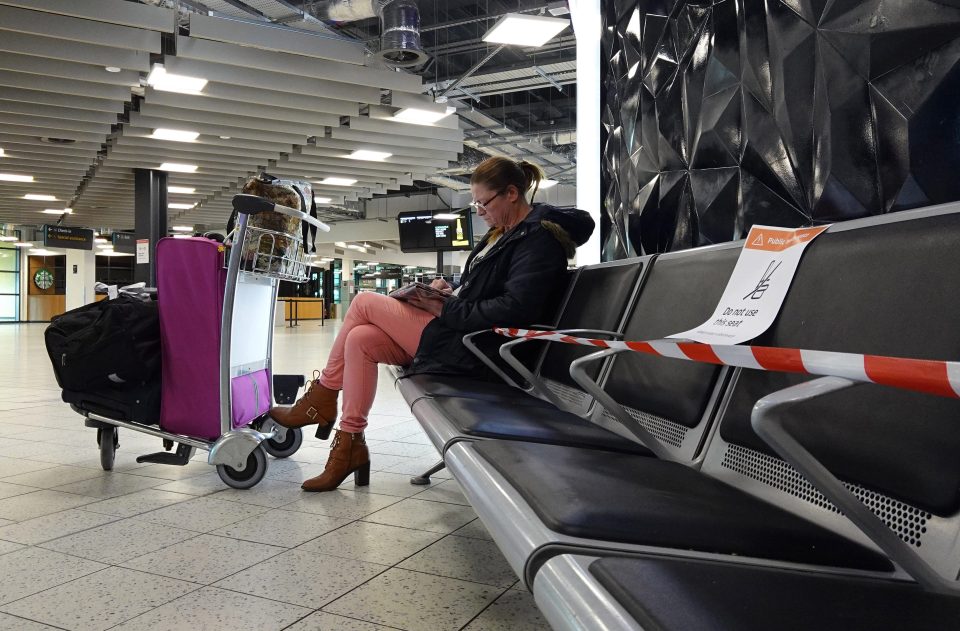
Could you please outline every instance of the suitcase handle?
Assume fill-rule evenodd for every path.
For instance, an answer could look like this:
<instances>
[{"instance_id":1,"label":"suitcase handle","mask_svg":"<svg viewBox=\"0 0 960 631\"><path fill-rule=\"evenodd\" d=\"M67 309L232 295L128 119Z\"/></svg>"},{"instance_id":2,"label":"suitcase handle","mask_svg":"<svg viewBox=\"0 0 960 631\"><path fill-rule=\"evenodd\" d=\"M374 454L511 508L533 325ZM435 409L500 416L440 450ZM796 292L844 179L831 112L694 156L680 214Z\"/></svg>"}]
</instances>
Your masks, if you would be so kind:
<instances>
[{"instance_id":1,"label":"suitcase handle","mask_svg":"<svg viewBox=\"0 0 960 631\"><path fill-rule=\"evenodd\" d=\"M307 214L286 206L277 204L265 198L248 194L238 194L233 197L232 202L233 207L237 212L250 215L268 211L273 211L299 219L317 228L326 232L330 232L330 227L326 224Z\"/></svg>"}]
</instances>

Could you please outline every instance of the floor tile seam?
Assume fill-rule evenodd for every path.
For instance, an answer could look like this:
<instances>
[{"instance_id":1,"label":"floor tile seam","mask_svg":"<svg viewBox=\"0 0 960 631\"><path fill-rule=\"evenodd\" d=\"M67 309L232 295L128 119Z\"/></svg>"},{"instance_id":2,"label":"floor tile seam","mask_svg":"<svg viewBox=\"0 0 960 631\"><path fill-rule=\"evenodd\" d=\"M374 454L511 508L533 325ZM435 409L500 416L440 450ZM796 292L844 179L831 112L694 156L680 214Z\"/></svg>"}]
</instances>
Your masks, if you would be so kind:
<instances>
[{"instance_id":1,"label":"floor tile seam","mask_svg":"<svg viewBox=\"0 0 960 631\"><path fill-rule=\"evenodd\" d=\"M411 530L417 532L424 532L428 533L441 535L445 536L453 533L450 532L440 532L422 529L423 528L414 528L407 526L396 524L389 524L378 522L368 521L366 518L376 513L372 513L370 514L359 518L354 521L362 521L365 523L369 523L379 525L383 525ZM468 522L454 530L457 530L465 526L473 521L472 519L471 522ZM409 499L408 497L403 499Z\"/></svg>"},{"instance_id":2,"label":"floor tile seam","mask_svg":"<svg viewBox=\"0 0 960 631\"><path fill-rule=\"evenodd\" d=\"M479 612L463 625L457 631L463 631L486 611L490 608L502 597L512 589L508 587L505 589L482 608Z\"/></svg>"},{"instance_id":3,"label":"floor tile seam","mask_svg":"<svg viewBox=\"0 0 960 631\"><path fill-rule=\"evenodd\" d=\"M334 515L309 511L299 511L291 509L286 509L292 512L297 512L316 515L322 515L328 517L347 519L354 521L361 520L368 516L390 507L408 498L404 497L386 495L371 493L380 497L386 497L397 500L359 517L345 517L341 515ZM304 500L301 498L283 506L285 507ZM317 496L316 492L310 495Z\"/></svg>"},{"instance_id":4,"label":"floor tile seam","mask_svg":"<svg viewBox=\"0 0 960 631\"><path fill-rule=\"evenodd\" d=\"M24 495L40 490L53 490L42 487L35 487L30 485L26 485L13 482L7 482L3 479L0 479L0 483L9 484L15 486L21 486L30 490L20 494L8 496L0 499L0 501L7 499ZM22 474L14 474L17 475L24 475Z\"/></svg>"},{"instance_id":5,"label":"floor tile seam","mask_svg":"<svg viewBox=\"0 0 960 631\"><path fill-rule=\"evenodd\" d=\"M200 533L181 528L180 529L195 535L167 545L165 545L150 552L139 554L131 558L115 562L108 562L87 557L71 552L66 552L45 547L45 544L49 544L54 541L74 535L68 535L30 546L76 558L125 569L136 569L126 567L120 564L125 563L149 554L154 554L176 545L195 539L200 536L208 533ZM111 522L97 527L106 526L117 522ZM72 533L76 535L81 533Z\"/></svg>"},{"instance_id":6,"label":"floor tile seam","mask_svg":"<svg viewBox=\"0 0 960 631\"><path fill-rule=\"evenodd\" d=\"M2 534L0 534L0 540L16 543L33 547L42 547L42 544L49 543L67 537L76 535L120 521L127 518L100 513L79 508L73 508L41 516L33 519L38 519L44 517L50 517L73 510L77 510L83 512L104 517L113 517L111 521L72 532L68 534L29 544L2 538ZM25 520L21 522L16 523L21 524L31 520Z\"/></svg>"},{"instance_id":7,"label":"floor tile seam","mask_svg":"<svg viewBox=\"0 0 960 631\"><path fill-rule=\"evenodd\" d=\"M71 579L40 590L8 602L0 603L0 611L7 606L42 593L62 586L72 582L89 576L96 573L107 569L112 566L109 564L93 561L89 559L82 559L85 561L94 563L103 566L75 577ZM76 559L81 557L72 557Z\"/></svg>"},{"instance_id":8,"label":"floor tile seam","mask_svg":"<svg viewBox=\"0 0 960 631\"><path fill-rule=\"evenodd\" d=\"M39 591L19 599L0 605L0 611L9 615L16 615L2 610L9 605L44 593L52 590L61 588L74 582L93 576L93 575L113 568L158 576L165 578L172 579L173 577L165 576L112 564L103 564L105 567L96 570L92 572ZM171 602L205 587L206 585L182 579L173 579L183 583L187 583L196 587L184 593L163 602L109 627L113 628L165 605ZM24 618L28 620L60 629L51 623L30 618ZM157 594L154 590L151 594ZM17 615L17 617L25 617Z\"/></svg>"},{"instance_id":9,"label":"floor tile seam","mask_svg":"<svg viewBox=\"0 0 960 631\"><path fill-rule=\"evenodd\" d=\"M479 581L461 578L461 577L450 576L407 567L400 567L401 564L410 558L410 556L394 565L399 569L418 572L428 575L454 579L490 587L501 588L502 586L498 584L483 583ZM451 538L473 540L478 540L467 537L460 536L453 533L449 533L425 547L429 547L437 544L446 539ZM512 584L505 589L509 589L519 581L515 580ZM420 550L418 553L424 551Z\"/></svg>"},{"instance_id":10,"label":"floor tile seam","mask_svg":"<svg viewBox=\"0 0 960 631\"><path fill-rule=\"evenodd\" d=\"M179 542L178 542L152 552L146 553L119 563L110 565L123 569L132 570L166 578L171 578L199 585L201 587L214 587L214 583L224 580L238 573L249 569L290 550L284 547L279 551L242 568L226 576L218 578L209 583L200 581L189 580L171 576L147 569L134 568L123 565L123 563L129 563L138 558L159 553L169 548L197 538L193 537ZM259 544L262 545L270 545L268 544Z\"/></svg>"},{"instance_id":11,"label":"floor tile seam","mask_svg":"<svg viewBox=\"0 0 960 631\"><path fill-rule=\"evenodd\" d=\"M318 607L313 607L287 601L280 600L274 597L265 596L242 591L233 588L215 585L251 568L249 567L222 578L207 586L222 590L272 601L277 603L305 608L311 610L311 614L322 610L322 608L327 606L393 568L393 566L384 566L381 564L370 564L377 565L384 568L373 576L335 596L330 597L330 599Z\"/></svg>"},{"instance_id":12,"label":"floor tile seam","mask_svg":"<svg viewBox=\"0 0 960 631\"><path fill-rule=\"evenodd\" d=\"M3 611L0 611L4 614L10 616L33 623L45 625L50 627L56 629L63 631L71 631L65 627L61 627L40 621L20 615L10 613ZM0 606L0 610L6 606L6 605Z\"/></svg>"},{"instance_id":13,"label":"floor tile seam","mask_svg":"<svg viewBox=\"0 0 960 631\"><path fill-rule=\"evenodd\" d=\"M378 623L372 623L369 621L342 614L323 611L322 608L308 614L279 631L286 631L294 627L295 625L316 613L324 613L328 615L336 616L368 624L375 624L382 627L399 631L410 631L400 627Z\"/></svg>"},{"instance_id":14,"label":"floor tile seam","mask_svg":"<svg viewBox=\"0 0 960 631\"><path fill-rule=\"evenodd\" d=\"M397 569L409 572L413 572L437 578L459 581L488 588L496 589L509 590L510 587L504 588L501 586L458 577L449 576L421 570L403 567L399 567L399 565L394 565L388 569Z\"/></svg>"},{"instance_id":15,"label":"floor tile seam","mask_svg":"<svg viewBox=\"0 0 960 631\"><path fill-rule=\"evenodd\" d=\"M443 539L445 535L434 541L432 541L419 548L407 556L387 567L393 568L397 567L406 560L419 553ZM377 565L383 565L378 563L367 561L363 559L335 554L329 553L318 553L328 556L333 556L339 558L369 563L373 563ZM298 549L302 546L306 545L311 542L330 534L348 525L362 521L363 520L356 520L321 535L293 549ZM441 534L432 532L408 528L403 529L434 535ZM373 522L363 522L363 523L401 528L404 527L377 523ZM303 551L309 552L308 549Z\"/></svg>"}]
</instances>

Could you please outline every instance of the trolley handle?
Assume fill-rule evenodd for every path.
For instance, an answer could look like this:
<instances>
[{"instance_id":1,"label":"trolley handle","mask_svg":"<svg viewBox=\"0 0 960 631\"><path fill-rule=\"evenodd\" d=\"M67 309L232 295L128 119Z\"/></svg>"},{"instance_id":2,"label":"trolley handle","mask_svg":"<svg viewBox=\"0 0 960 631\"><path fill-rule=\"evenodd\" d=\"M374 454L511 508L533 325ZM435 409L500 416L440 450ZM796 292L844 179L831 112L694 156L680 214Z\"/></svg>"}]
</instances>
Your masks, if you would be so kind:
<instances>
[{"instance_id":1,"label":"trolley handle","mask_svg":"<svg viewBox=\"0 0 960 631\"><path fill-rule=\"evenodd\" d=\"M267 211L272 211L297 218L325 232L329 232L330 228L327 224L323 223L307 214L289 207L277 204L265 198L248 194L236 194L232 200L232 204L235 210L239 213L250 215L256 214Z\"/></svg>"}]
</instances>

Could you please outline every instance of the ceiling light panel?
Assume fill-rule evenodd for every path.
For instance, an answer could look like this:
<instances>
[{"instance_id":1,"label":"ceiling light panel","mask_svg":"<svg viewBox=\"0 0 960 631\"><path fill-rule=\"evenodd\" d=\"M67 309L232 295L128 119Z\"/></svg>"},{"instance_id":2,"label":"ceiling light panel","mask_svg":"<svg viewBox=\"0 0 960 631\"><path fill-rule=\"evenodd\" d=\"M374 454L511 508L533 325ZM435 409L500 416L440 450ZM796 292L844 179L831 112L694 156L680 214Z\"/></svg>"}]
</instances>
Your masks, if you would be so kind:
<instances>
[{"instance_id":1,"label":"ceiling light panel","mask_svg":"<svg viewBox=\"0 0 960 631\"><path fill-rule=\"evenodd\" d=\"M497 43L528 47L538 47L543 45L569 26L569 20L561 18L528 15L516 13L508 13L499 19L491 29L484 35L483 40L489 43Z\"/></svg>"},{"instance_id":2,"label":"ceiling light panel","mask_svg":"<svg viewBox=\"0 0 960 631\"><path fill-rule=\"evenodd\" d=\"M23 199L34 201L59 201L56 197L52 195L38 194L27 194L23 196Z\"/></svg>"},{"instance_id":3,"label":"ceiling light panel","mask_svg":"<svg viewBox=\"0 0 960 631\"><path fill-rule=\"evenodd\" d=\"M200 136L199 132L162 128L156 128L151 136L152 138L162 140L168 140L178 142L194 142Z\"/></svg>"},{"instance_id":4,"label":"ceiling light panel","mask_svg":"<svg viewBox=\"0 0 960 631\"><path fill-rule=\"evenodd\" d=\"M358 180L350 178L334 177L328 177L318 182L323 185L338 186L350 186L354 185Z\"/></svg>"},{"instance_id":5,"label":"ceiling light panel","mask_svg":"<svg viewBox=\"0 0 960 631\"><path fill-rule=\"evenodd\" d=\"M207 84L208 80L204 78L181 74L167 72L165 66L161 64L155 64L147 78L147 84L158 90L163 91L191 94L199 94Z\"/></svg>"},{"instance_id":6,"label":"ceiling light panel","mask_svg":"<svg viewBox=\"0 0 960 631\"><path fill-rule=\"evenodd\" d=\"M179 194L195 194L197 189L193 187L169 186L167 188L168 193Z\"/></svg>"},{"instance_id":7,"label":"ceiling light panel","mask_svg":"<svg viewBox=\"0 0 960 631\"><path fill-rule=\"evenodd\" d=\"M345 157L353 160L370 161L383 161L392 156L392 153L368 150L357 150Z\"/></svg>"},{"instance_id":8,"label":"ceiling light panel","mask_svg":"<svg viewBox=\"0 0 960 631\"><path fill-rule=\"evenodd\" d=\"M393 115L393 119L400 122L421 125L430 125L448 116L448 114L435 112L417 108L403 108Z\"/></svg>"}]
</instances>

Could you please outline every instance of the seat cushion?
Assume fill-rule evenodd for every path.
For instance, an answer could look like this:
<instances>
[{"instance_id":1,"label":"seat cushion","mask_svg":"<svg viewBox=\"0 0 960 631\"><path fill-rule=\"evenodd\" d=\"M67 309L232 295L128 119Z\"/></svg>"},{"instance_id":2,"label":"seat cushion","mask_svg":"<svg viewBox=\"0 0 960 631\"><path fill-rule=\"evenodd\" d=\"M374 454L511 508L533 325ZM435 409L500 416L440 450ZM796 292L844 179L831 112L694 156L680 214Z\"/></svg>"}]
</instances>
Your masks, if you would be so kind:
<instances>
[{"instance_id":1,"label":"seat cushion","mask_svg":"<svg viewBox=\"0 0 960 631\"><path fill-rule=\"evenodd\" d=\"M488 401L509 402L514 405L521 405L553 408L552 404L505 383L479 380L468 377L427 374L416 374L400 379L401 388L406 392L419 391L414 400L423 396L440 397L462 397ZM407 397L408 403L413 403Z\"/></svg>"},{"instance_id":2,"label":"seat cushion","mask_svg":"<svg viewBox=\"0 0 960 631\"><path fill-rule=\"evenodd\" d=\"M467 436L482 438L514 440L561 445L581 446L585 448L652 456L651 452L644 446L608 430L578 416L549 407L530 406L476 399L453 397L439 397L432 400L431 404L457 427L458 431Z\"/></svg>"},{"instance_id":3,"label":"seat cushion","mask_svg":"<svg viewBox=\"0 0 960 631\"><path fill-rule=\"evenodd\" d=\"M589 571L617 601L644 629L671 630L810 630L827 631L917 629L941 630L960 627L960 597L927 593L910 583L826 575L686 559L610 557L597 560L590 565Z\"/></svg>"},{"instance_id":4,"label":"seat cushion","mask_svg":"<svg viewBox=\"0 0 960 631\"><path fill-rule=\"evenodd\" d=\"M893 567L882 555L683 465L650 458L567 447L503 441L479 441L472 447L511 483L547 527L559 534L611 542L693 550L814 564L887 571Z\"/></svg>"}]
</instances>

